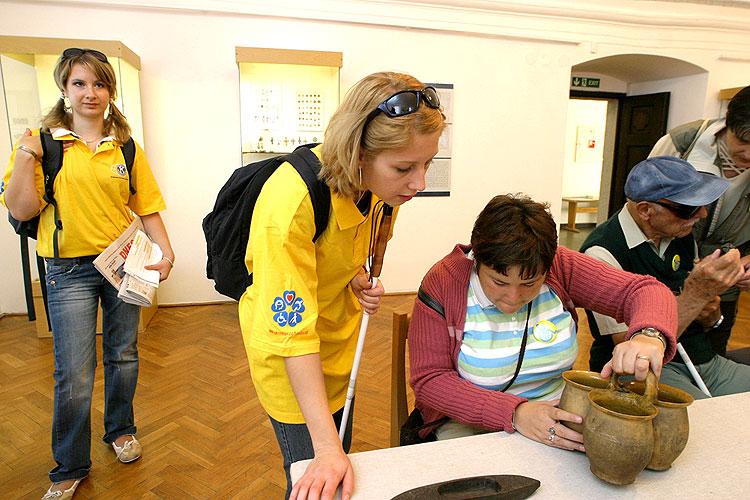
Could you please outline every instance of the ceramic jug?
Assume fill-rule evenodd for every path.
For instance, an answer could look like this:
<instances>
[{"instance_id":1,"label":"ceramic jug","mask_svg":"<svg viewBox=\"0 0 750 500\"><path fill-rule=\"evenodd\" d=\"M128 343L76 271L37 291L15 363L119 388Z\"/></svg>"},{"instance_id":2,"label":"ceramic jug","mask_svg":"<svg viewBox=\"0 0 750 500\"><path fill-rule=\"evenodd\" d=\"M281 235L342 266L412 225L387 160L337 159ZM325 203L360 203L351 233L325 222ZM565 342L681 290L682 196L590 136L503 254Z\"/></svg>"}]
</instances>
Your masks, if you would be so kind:
<instances>
[{"instance_id":1,"label":"ceramic jug","mask_svg":"<svg viewBox=\"0 0 750 500\"><path fill-rule=\"evenodd\" d=\"M569 370L562 373L565 384L558 406L561 409L579 415L585 420L588 413L590 404L588 398L588 393L594 389L606 389L610 380L603 378L596 372L577 370ZM584 423L578 424L572 422L560 421L560 423L582 434Z\"/></svg>"},{"instance_id":2,"label":"ceramic jug","mask_svg":"<svg viewBox=\"0 0 750 500\"><path fill-rule=\"evenodd\" d=\"M670 468L673 461L679 456L686 446L689 435L689 424L687 408L695 399L689 394L679 389L659 383L656 405L658 414L653 421L654 431L654 447L652 457L646 468L659 471L666 470ZM645 392L645 383L637 381L619 382L624 387L640 395Z\"/></svg>"},{"instance_id":3,"label":"ceramic jug","mask_svg":"<svg viewBox=\"0 0 750 500\"><path fill-rule=\"evenodd\" d=\"M621 392L617 389L618 385L617 375L613 372L608 388L589 391L588 395L590 406L589 411L584 423L583 441L590 464L590 469L598 478L611 483L621 485L631 484L650 461L654 445L654 430L652 422L658 412L653 403L656 399L656 379L654 374L649 371L643 396L630 392Z\"/></svg>"}]
</instances>

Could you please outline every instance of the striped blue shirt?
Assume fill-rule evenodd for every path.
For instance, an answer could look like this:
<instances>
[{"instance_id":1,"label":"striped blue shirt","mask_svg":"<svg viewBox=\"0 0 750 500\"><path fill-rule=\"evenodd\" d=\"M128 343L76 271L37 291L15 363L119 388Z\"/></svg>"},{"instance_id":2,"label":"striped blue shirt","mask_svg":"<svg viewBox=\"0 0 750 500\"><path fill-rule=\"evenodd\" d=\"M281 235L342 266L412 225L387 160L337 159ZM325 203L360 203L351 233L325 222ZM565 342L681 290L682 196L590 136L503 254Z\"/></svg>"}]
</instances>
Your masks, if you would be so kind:
<instances>
[{"instance_id":1,"label":"striped blue shirt","mask_svg":"<svg viewBox=\"0 0 750 500\"><path fill-rule=\"evenodd\" d=\"M486 298L475 271L472 271L467 297L467 313L461 347L458 358L458 372L461 377L481 387L498 391L504 387L514 374L520 351L529 303L513 314L503 313ZM522 365L518 376L507 392L532 400L552 400L560 397L564 384L561 373L572 368L577 355L576 329L570 313L565 311L559 298L547 285L543 284L538 295L533 300L528 325L528 340Z\"/></svg>"}]
</instances>

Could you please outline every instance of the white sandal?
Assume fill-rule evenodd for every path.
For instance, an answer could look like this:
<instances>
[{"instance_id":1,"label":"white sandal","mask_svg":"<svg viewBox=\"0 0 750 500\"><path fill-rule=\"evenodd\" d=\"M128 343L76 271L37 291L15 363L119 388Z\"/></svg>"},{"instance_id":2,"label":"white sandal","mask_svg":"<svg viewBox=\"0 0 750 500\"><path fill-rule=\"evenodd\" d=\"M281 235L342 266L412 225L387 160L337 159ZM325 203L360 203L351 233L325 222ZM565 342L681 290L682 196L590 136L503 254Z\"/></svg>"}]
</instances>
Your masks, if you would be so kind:
<instances>
[{"instance_id":1,"label":"white sandal","mask_svg":"<svg viewBox=\"0 0 750 500\"><path fill-rule=\"evenodd\" d=\"M58 490L52 491L52 489L55 485L61 483L53 483L50 487L47 492L42 498L42 500L65 500L72 499L80 480L76 480L71 487L65 490Z\"/></svg>"}]
</instances>

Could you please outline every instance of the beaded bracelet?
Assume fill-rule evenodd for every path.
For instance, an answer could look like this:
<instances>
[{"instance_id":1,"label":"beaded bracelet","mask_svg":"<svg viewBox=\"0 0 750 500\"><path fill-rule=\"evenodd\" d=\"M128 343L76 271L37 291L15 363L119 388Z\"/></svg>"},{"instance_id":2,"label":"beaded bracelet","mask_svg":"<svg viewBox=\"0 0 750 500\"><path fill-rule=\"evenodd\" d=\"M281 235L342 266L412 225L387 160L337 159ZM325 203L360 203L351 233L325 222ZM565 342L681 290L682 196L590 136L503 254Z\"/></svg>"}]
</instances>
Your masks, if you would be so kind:
<instances>
[{"instance_id":1,"label":"beaded bracelet","mask_svg":"<svg viewBox=\"0 0 750 500\"><path fill-rule=\"evenodd\" d=\"M174 267L174 265L173 261L169 258L165 256L163 256L163 259L170 263L171 266Z\"/></svg>"}]
</instances>

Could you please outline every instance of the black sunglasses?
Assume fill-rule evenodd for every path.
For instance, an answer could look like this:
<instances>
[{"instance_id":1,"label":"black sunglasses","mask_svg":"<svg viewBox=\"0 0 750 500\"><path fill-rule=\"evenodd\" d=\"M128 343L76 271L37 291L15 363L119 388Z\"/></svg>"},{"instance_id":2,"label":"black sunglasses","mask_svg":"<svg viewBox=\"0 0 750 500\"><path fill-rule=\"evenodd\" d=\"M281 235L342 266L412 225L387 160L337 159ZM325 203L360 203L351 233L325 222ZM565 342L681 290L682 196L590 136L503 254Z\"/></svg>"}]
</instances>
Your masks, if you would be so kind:
<instances>
[{"instance_id":1,"label":"black sunglasses","mask_svg":"<svg viewBox=\"0 0 750 500\"><path fill-rule=\"evenodd\" d=\"M62 54L62 60L80 56L84 54L88 53L100 61L106 63L110 63L107 59L106 55L99 51L91 49L71 48L67 48Z\"/></svg>"},{"instance_id":2,"label":"black sunglasses","mask_svg":"<svg viewBox=\"0 0 750 500\"><path fill-rule=\"evenodd\" d=\"M362 138L368 125L380 111L391 117L404 116L413 113L417 111L422 101L430 108L437 109L441 106L438 94L434 87L428 86L421 90L405 90L397 92L386 99L374 110L367 116L362 131Z\"/></svg>"},{"instance_id":3,"label":"black sunglasses","mask_svg":"<svg viewBox=\"0 0 750 500\"><path fill-rule=\"evenodd\" d=\"M698 213L702 206L692 206L679 204L675 205L659 201L652 201L650 202L661 206L668 209L670 211L677 217L681 219L687 220L692 218Z\"/></svg>"}]
</instances>

